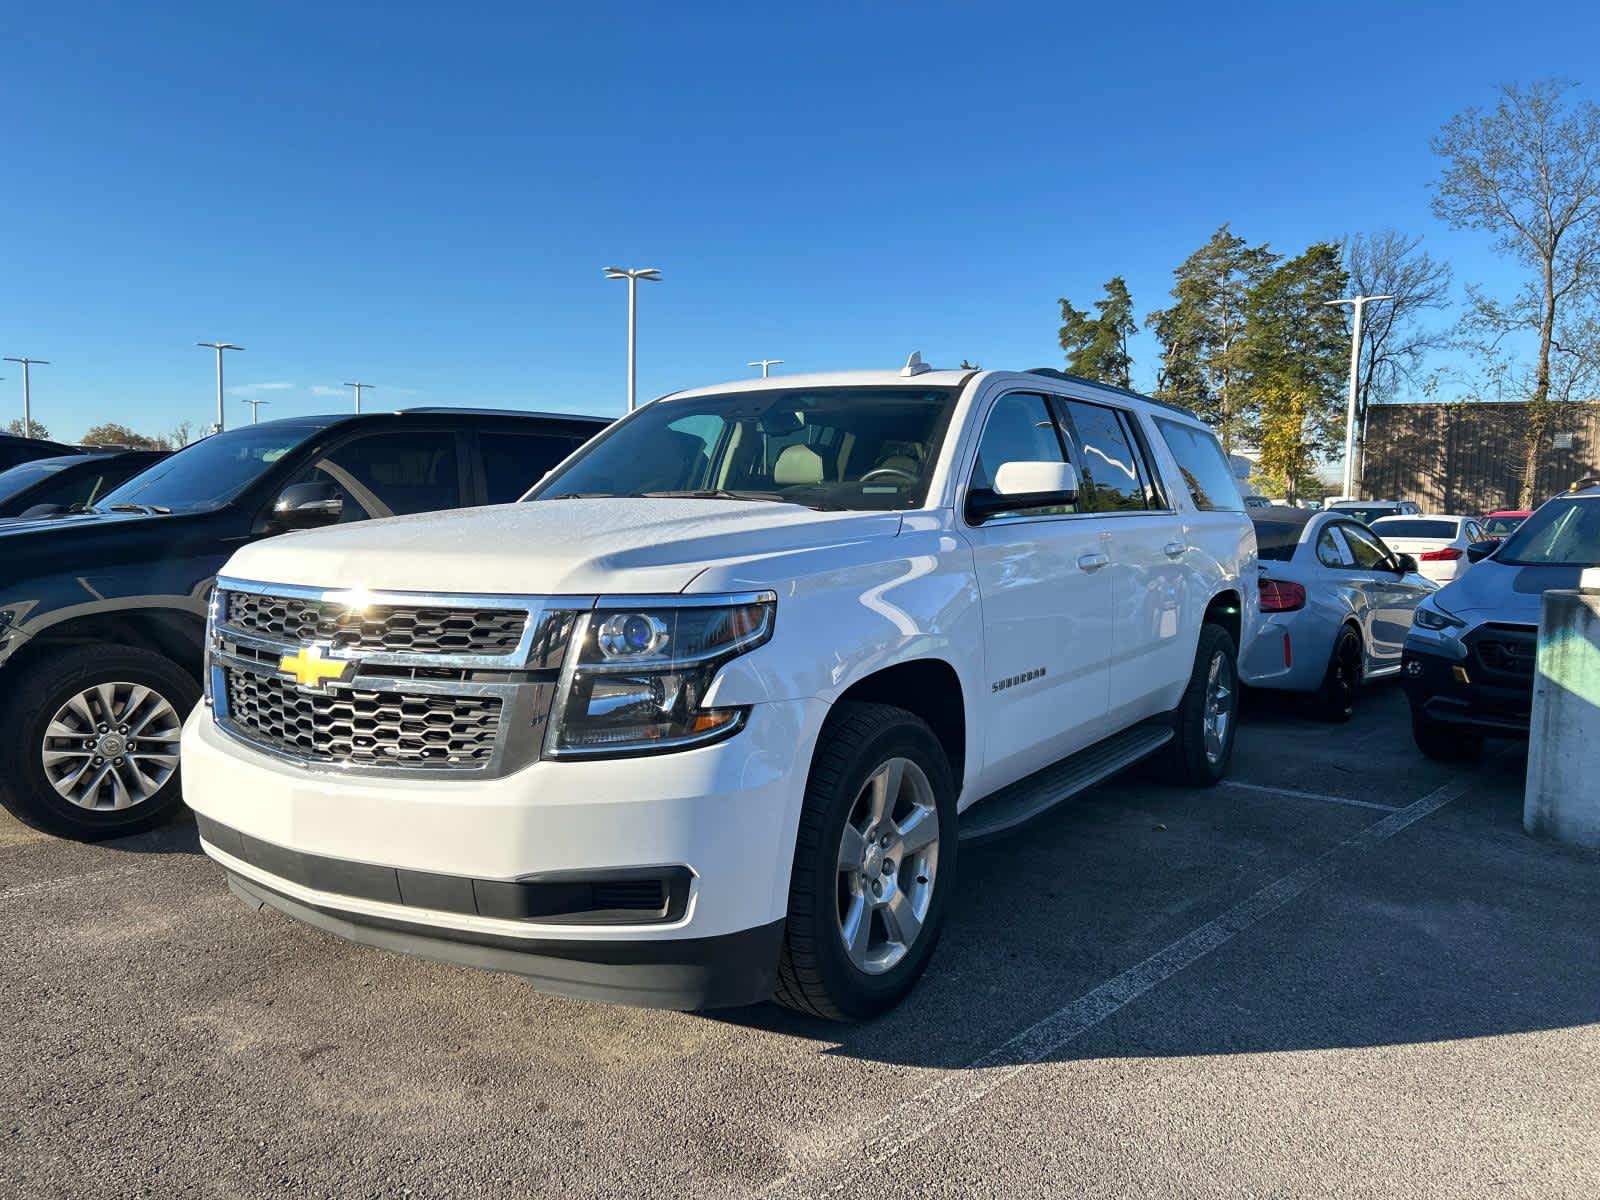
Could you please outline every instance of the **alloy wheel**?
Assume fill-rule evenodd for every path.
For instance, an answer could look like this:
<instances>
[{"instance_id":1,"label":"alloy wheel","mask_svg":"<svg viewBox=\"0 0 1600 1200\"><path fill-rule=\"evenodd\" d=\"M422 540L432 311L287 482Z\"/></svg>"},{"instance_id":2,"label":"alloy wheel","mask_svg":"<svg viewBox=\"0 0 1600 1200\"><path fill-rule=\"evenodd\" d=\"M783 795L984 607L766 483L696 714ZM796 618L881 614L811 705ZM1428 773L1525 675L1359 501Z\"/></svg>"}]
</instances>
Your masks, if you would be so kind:
<instances>
[{"instance_id":1,"label":"alloy wheel","mask_svg":"<svg viewBox=\"0 0 1600 1200\"><path fill-rule=\"evenodd\" d=\"M170 780L178 766L182 719L169 699L147 686L126 681L95 684L63 702L48 724L40 752L46 777L58 795L76 807L97 811L127 810L150 799Z\"/></svg>"},{"instance_id":2,"label":"alloy wheel","mask_svg":"<svg viewBox=\"0 0 1600 1200\"><path fill-rule=\"evenodd\" d=\"M1232 671L1227 656L1220 651L1214 653L1208 666L1203 721L1205 751L1208 762L1214 764L1220 761L1226 749L1235 706L1235 691Z\"/></svg>"},{"instance_id":3,"label":"alloy wheel","mask_svg":"<svg viewBox=\"0 0 1600 1200\"><path fill-rule=\"evenodd\" d=\"M891 970L906 957L922 932L934 894L941 832L933 789L923 769L909 758L893 757L878 766L863 784L843 827L837 860L837 926L847 955L853 965L866 974L879 975Z\"/></svg>"}]
</instances>

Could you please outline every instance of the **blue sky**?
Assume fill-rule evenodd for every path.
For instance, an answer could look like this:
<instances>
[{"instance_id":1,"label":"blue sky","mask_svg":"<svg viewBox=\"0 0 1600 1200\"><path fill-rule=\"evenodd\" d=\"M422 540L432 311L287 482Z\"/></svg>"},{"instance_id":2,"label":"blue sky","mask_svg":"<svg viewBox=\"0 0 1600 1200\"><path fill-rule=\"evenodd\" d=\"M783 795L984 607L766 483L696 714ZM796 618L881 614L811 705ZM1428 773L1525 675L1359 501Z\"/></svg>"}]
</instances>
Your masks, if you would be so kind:
<instances>
[{"instance_id":1,"label":"blue sky","mask_svg":"<svg viewBox=\"0 0 1600 1200\"><path fill-rule=\"evenodd\" d=\"M109 418L152 432L212 419L212 360L196 340L234 340L228 384L273 401L264 418L347 406L318 392L359 377L379 385L369 405L474 404L617 412L623 403L624 286L601 278L606 263L660 266L666 281L642 287L640 394L743 376L747 359L784 358L781 371L898 365L913 348L935 364L1057 365L1057 296L1087 304L1111 274L1126 275L1141 313L1165 303L1172 267L1220 224L1291 253L1313 240L1387 226L1420 233L1468 279L1505 292L1515 277L1479 234L1451 234L1428 211L1429 136L1458 108L1492 101L1497 82L1566 74L1600 93L1600 9L1575 4L1540 24L1558 35L1541 42L1496 4L1162 5L451 6L394 4L363 6L34 6L8 24L0 82L0 352L52 359L34 373L35 416L62 437ZM19 369L0 363L0 422L21 414ZM1140 335L1135 383L1153 381L1155 345ZM249 418L233 394L229 424Z\"/></svg>"}]
</instances>

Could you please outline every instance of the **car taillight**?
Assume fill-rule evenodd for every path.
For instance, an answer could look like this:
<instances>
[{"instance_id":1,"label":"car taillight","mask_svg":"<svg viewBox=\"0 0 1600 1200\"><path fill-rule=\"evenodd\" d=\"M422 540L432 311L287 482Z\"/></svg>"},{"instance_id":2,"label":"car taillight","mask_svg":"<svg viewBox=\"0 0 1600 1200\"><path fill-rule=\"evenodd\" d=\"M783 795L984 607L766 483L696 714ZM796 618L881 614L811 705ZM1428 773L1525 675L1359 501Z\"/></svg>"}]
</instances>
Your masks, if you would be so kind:
<instances>
[{"instance_id":1,"label":"car taillight","mask_svg":"<svg viewBox=\"0 0 1600 1200\"><path fill-rule=\"evenodd\" d=\"M1307 597L1305 588L1300 584L1289 581L1279 581L1265 578L1260 581L1260 607L1263 612L1279 612L1299 610L1304 607Z\"/></svg>"},{"instance_id":2,"label":"car taillight","mask_svg":"<svg viewBox=\"0 0 1600 1200\"><path fill-rule=\"evenodd\" d=\"M1461 549L1453 546L1431 551L1427 551L1419 555L1419 561L1453 561L1461 558L1464 553Z\"/></svg>"}]
</instances>

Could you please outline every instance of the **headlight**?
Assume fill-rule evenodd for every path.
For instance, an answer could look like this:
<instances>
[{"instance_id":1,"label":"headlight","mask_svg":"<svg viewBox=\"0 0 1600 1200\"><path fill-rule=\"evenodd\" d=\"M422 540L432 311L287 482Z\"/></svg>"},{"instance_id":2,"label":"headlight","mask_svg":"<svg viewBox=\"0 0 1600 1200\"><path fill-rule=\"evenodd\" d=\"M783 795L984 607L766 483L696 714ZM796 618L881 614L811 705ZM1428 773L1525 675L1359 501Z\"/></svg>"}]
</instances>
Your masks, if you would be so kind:
<instances>
[{"instance_id":1,"label":"headlight","mask_svg":"<svg viewBox=\"0 0 1600 1200\"><path fill-rule=\"evenodd\" d=\"M1421 629L1438 632L1464 628L1466 623L1443 609L1419 605L1414 610L1414 624Z\"/></svg>"},{"instance_id":2,"label":"headlight","mask_svg":"<svg viewBox=\"0 0 1600 1200\"><path fill-rule=\"evenodd\" d=\"M731 735L741 727L748 710L740 707L709 709L700 706L718 670L730 660L766 642L773 633L776 598L771 592L739 596L645 601L635 606L598 608L581 616L570 641L545 746L546 758L567 758L656 753L698 745Z\"/></svg>"}]
</instances>

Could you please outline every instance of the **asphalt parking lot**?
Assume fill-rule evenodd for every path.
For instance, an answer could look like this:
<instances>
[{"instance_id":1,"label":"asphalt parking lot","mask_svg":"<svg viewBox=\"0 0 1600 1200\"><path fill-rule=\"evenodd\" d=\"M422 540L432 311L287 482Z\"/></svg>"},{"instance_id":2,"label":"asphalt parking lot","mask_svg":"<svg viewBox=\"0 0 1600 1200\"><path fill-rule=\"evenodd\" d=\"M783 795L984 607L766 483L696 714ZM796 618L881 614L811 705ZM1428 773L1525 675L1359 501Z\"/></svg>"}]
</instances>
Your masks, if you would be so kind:
<instances>
[{"instance_id":1,"label":"asphalt parking lot","mask_svg":"<svg viewBox=\"0 0 1600 1200\"><path fill-rule=\"evenodd\" d=\"M95 847L53 841L0 815L0 1194L7 1196L789 1195L906 1196L1600 1196L1600 857L1528 839L1519 828L1523 758L1506 751L1468 769L1428 763L1413 751L1398 691L1376 688L1349 727L1319 725L1258 697L1241 730L1233 783L1205 793L1170 790L1133 775L1093 790L1020 834L965 851L955 915L924 984L901 1010L862 1028L815 1023L769 1006L705 1015L626 1010L540 995L519 981L356 947L233 899L188 824Z\"/></svg>"}]
</instances>

